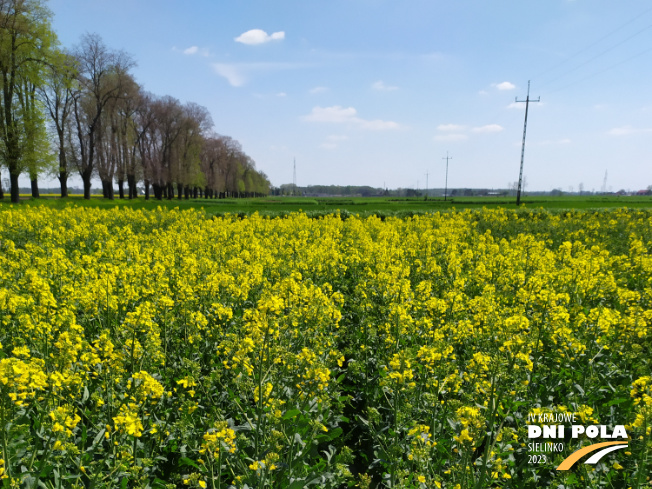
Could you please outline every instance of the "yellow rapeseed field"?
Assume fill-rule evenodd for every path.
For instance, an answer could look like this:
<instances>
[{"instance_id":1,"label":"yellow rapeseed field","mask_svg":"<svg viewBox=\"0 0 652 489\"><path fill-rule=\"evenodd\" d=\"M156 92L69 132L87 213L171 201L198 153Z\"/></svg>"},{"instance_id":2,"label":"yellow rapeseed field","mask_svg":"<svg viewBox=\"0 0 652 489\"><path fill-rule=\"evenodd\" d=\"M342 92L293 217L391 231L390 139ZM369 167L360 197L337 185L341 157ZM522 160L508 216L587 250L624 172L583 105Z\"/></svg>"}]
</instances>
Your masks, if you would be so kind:
<instances>
[{"instance_id":1,"label":"yellow rapeseed field","mask_svg":"<svg viewBox=\"0 0 652 489\"><path fill-rule=\"evenodd\" d=\"M648 211L565 212L485 210L430 214L410 218L308 217L300 212L284 218L211 218L200 211L17 208L0 211L0 483L1 487L86 488L428 488L649 487L652 468L652 330L652 214ZM585 425L625 426L628 446L593 464L578 463L571 471L556 471L558 464L576 449L594 440L564 438L565 450L532 461L527 417L544 413L572 413Z\"/></svg>"}]
</instances>

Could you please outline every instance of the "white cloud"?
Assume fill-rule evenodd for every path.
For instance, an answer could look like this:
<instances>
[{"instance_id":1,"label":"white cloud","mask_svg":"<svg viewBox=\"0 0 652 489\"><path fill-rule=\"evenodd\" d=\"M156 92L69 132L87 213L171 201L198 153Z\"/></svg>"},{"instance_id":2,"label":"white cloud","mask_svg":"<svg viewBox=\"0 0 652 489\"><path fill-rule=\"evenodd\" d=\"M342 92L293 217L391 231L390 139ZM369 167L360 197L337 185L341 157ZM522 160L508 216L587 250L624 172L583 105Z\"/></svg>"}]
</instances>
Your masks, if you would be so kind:
<instances>
[{"instance_id":1,"label":"white cloud","mask_svg":"<svg viewBox=\"0 0 652 489\"><path fill-rule=\"evenodd\" d=\"M434 138L435 141L442 141L451 142L462 141L468 139L468 135L464 134L450 133L452 134L448 134L436 135Z\"/></svg>"},{"instance_id":2,"label":"white cloud","mask_svg":"<svg viewBox=\"0 0 652 489\"><path fill-rule=\"evenodd\" d=\"M358 119L356 115L357 111L352 107L344 108L340 106L325 107L323 108L318 106L313 108L311 114L304 116L304 120L314 122L329 122L336 123L353 122Z\"/></svg>"},{"instance_id":3,"label":"white cloud","mask_svg":"<svg viewBox=\"0 0 652 489\"><path fill-rule=\"evenodd\" d=\"M510 82L506 81L504 82L493 84L494 88L495 87L499 90L512 90L516 88L516 86Z\"/></svg>"},{"instance_id":4,"label":"white cloud","mask_svg":"<svg viewBox=\"0 0 652 489\"><path fill-rule=\"evenodd\" d=\"M183 54L189 56L196 55L198 54L205 57L209 57L211 52L206 48L200 48L194 45L184 49L180 49L175 46L172 47L172 51Z\"/></svg>"},{"instance_id":5,"label":"white cloud","mask_svg":"<svg viewBox=\"0 0 652 489\"><path fill-rule=\"evenodd\" d=\"M367 120L361 120L360 124L363 129L374 130L390 130L397 129L400 127L398 123L392 121L374 120L365 121Z\"/></svg>"},{"instance_id":6,"label":"white cloud","mask_svg":"<svg viewBox=\"0 0 652 489\"><path fill-rule=\"evenodd\" d=\"M392 121L374 120L368 120L358 117L356 109L352 107L345 108L340 106L323 107L315 106L309 115L303 117L303 120L313 122L341 123L354 125L363 129L372 130L386 130L397 129L401 126L397 123Z\"/></svg>"},{"instance_id":7,"label":"white cloud","mask_svg":"<svg viewBox=\"0 0 652 489\"><path fill-rule=\"evenodd\" d=\"M472 131L476 133L494 133L503 131L503 127L497 124L490 124L482 126L473 128Z\"/></svg>"},{"instance_id":8,"label":"white cloud","mask_svg":"<svg viewBox=\"0 0 652 489\"><path fill-rule=\"evenodd\" d=\"M437 126L437 130L442 131L462 131L466 130L467 127L463 125L453 124L441 124Z\"/></svg>"},{"instance_id":9,"label":"white cloud","mask_svg":"<svg viewBox=\"0 0 652 489\"><path fill-rule=\"evenodd\" d=\"M614 136L625 136L644 133L648 133L652 132L652 129L648 128L635 128L630 125L620 127L611 129L607 134Z\"/></svg>"},{"instance_id":10,"label":"white cloud","mask_svg":"<svg viewBox=\"0 0 652 489\"><path fill-rule=\"evenodd\" d=\"M349 139L348 136L342 135L331 135L326 138L326 141L320 144L319 147L322 149L331 150L335 149L339 146L338 143Z\"/></svg>"},{"instance_id":11,"label":"white cloud","mask_svg":"<svg viewBox=\"0 0 652 489\"><path fill-rule=\"evenodd\" d=\"M256 63L213 63L212 67L217 74L227 79L230 84L235 87L239 87L245 84L250 78L253 73L266 72L297 68L303 65L291 63L281 63L260 62Z\"/></svg>"},{"instance_id":12,"label":"white cloud","mask_svg":"<svg viewBox=\"0 0 652 489\"><path fill-rule=\"evenodd\" d=\"M288 95L284 92L280 92L276 94L276 96L282 98L287 96Z\"/></svg>"},{"instance_id":13,"label":"white cloud","mask_svg":"<svg viewBox=\"0 0 652 489\"><path fill-rule=\"evenodd\" d=\"M243 70L237 65L231 64L213 63L213 68L217 74L227 79L230 85L237 87L244 85L246 83L247 79Z\"/></svg>"},{"instance_id":14,"label":"white cloud","mask_svg":"<svg viewBox=\"0 0 652 489\"><path fill-rule=\"evenodd\" d=\"M275 40L281 40L285 38L285 34L284 31L275 32L269 35L264 31L260 29L252 29L233 39L237 42L242 43L248 45L254 45L263 44Z\"/></svg>"},{"instance_id":15,"label":"white cloud","mask_svg":"<svg viewBox=\"0 0 652 489\"><path fill-rule=\"evenodd\" d=\"M391 91L398 90L398 86L393 86L387 85L381 80L379 80L372 84L372 89L379 91Z\"/></svg>"},{"instance_id":16,"label":"white cloud","mask_svg":"<svg viewBox=\"0 0 652 489\"><path fill-rule=\"evenodd\" d=\"M328 91L328 88L323 86L318 86L309 90L310 95L311 94L315 94L322 93Z\"/></svg>"},{"instance_id":17,"label":"white cloud","mask_svg":"<svg viewBox=\"0 0 652 489\"><path fill-rule=\"evenodd\" d=\"M444 134L438 134L434 136L434 141L461 141L469 138L469 133L488 134L501 132L504 128L497 124L489 124L482 126L474 127L470 128L466 125L452 124L440 124L437 128L437 130Z\"/></svg>"},{"instance_id":18,"label":"white cloud","mask_svg":"<svg viewBox=\"0 0 652 489\"><path fill-rule=\"evenodd\" d=\"M624 127L615 128L611 129L608 134L614 136L619 136L628 135L632 134L636 132L634 128L631 126L622 126Z\"/></svg>"}]
</instances>

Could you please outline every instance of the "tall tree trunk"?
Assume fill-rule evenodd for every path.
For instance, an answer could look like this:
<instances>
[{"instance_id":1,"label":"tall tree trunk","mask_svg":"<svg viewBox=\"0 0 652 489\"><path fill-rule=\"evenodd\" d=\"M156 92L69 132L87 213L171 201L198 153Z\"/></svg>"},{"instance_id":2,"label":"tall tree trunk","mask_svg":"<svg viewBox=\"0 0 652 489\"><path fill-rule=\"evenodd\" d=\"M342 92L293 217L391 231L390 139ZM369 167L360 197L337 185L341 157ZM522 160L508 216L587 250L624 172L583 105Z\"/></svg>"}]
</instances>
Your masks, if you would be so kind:
<instances>
[{"instance_id":1,"label":"tall tree trunk","mask_svg":"<svg viewBox=\"0 0 652 489\"><path fill-rule=\"evenodd\" d=\"M18 174L16 174L10 173L11 191L11 202L14 203L19 203L19 191Z\"/></svg>"},{"instance_id":2,"label":"tall tree trunk","mask_svg":"<svg viewBox=\"0 0 652 489\"><path fill-rule=\"evenodd\" d=\"M61 197L64 198L69 196L67 184L67 181L68 175L66 171L60 171L59 177L58 178L60 182L61 192Z\"/></svg>"},{"instance_id":3,"label":"tall tree trunk","mask_svg":"<svg viewBox=\"0 0 652 489\"><path fill-rule=\"evenodd\" d=\"M111 180L102 180L102 182L104 198L111 200L115 199L114 198L114 191L113 187L112 182Z\"/></svg>"},{"instance_id":4,"label":"tall tree trunk","mask_svg":"<svg viewBox=\"0 0 652 489\"><path fill-rule=\"evenodd\" d=\"M177 184L177 190L178 200L182 200L182 194L183 188L182 184Z\"/></svg>"},{"instance_id":5,"label":"tall tree trunk","mask_svg":"<svg viewBox=\"0 0 652 489\"><path fill-rule=\"evenodd\" d=\"M3 199L4 199L4 191L2 185L1 172L0 175L0 200Z\"/></svg>"},{"instance_id":6,"label":"tall tree trunk","mask_svg":"<svg viewBox=\"0 0 652 489\"><path fill-rule=\"evenodd\" d=\"M124 199L124 180L120 179L118 180L119 196L120 199Z\"/></svg>"},{"instance_id":7,"label":"tall tree trunk","mask_svg":"<svg viewBox=\"0 0 652 489\"><path fill-rule=\"evenodd\" d=\"M170 200L174 199L174 187L172 183L169 183L168 186L168 199Z\"/></svg>"},{"instance_id":8,"label":"tall tree trunk","mask_svg":"<svg viewBox=\"0 0 652 489\"><path fill-rule=\"evenodd\" d=\"M144 180L145 190L145 200L149 200L150 196L150 183L148 179L146 179Z\"/></svg>"},{"instance_id":9,"label":"tall tree trunk","mask_svg":"<svg viewBox=\"0 0 652 489\"><path fill-rule=\"evenodd\" d=\"M82 176L83 183L84 189L84 199L89 200L91 197L91 176L90 172L84 172Z\"/></svg>"},{"instance_id":10,"label":"tall tree trunk","mask_svg":"<svg viewBox=\"0 0 652 489\"><path fill-rule=\"evenodd\" d=\"M34 198L38 198L40 197L38 183L37 178L32 178L31 181L31 189L32 197Z\"/></svg>"},{"instance_id":11,"label":"tall tree trunk","mask_svg":"<svg viewBox=\"0 0 652 489\"><path fill-rule=\"evenodd\" d=\"M187 200L189 200L190 196L190 190L188 186L184 186L184 198Z\"/></svg>"},{"instance_id":12,"label":"tall tree trunk","mask_svg":"<svg viewBox=\"0 0 652 489\"><path fill-rule=\"evenodd\" d=\"M68 197L68 192L67 181L68 177L67 166L67 161L65 151L65 146L64 135L63 131L59 131L59 174L58 178L60 183L61 191L61 198Z\"/></svg>"},{"instance_id":13,"label":"tall tree trunk","mask_svg":"<svg viewBox=\"0 0 652 489\"><path fill-rule=\"evenodd\" d=\"M133 199L137 197L137 190L135 185L134 184L134 176L130 174L127 175L128 195L128 199Z\"/></svg>"}]
</instances>

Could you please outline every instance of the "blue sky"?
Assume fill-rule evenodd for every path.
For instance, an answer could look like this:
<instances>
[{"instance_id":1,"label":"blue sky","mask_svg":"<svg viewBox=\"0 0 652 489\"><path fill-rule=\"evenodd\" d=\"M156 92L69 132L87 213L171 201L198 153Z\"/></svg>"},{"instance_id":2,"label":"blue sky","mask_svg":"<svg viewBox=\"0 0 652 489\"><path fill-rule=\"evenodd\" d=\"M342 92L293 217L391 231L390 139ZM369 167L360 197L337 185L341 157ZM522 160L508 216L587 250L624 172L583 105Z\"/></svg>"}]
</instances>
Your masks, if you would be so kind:
<instances>
[{"instance_id":1,"label":"blue sky","mask_svg":"<svg viewBox=\"0 0 652 489\"><path fill-rule=\"evenodd\" d=\"M549 0L531 3L521 0L328 0L221 0L50 0L49 5L54 14L53 25L63 46L73 47L85 32L97 32L109 47L130 52L138 64L132 73L147 91L205 105L212 114L216 132L236 138L274 185L292 182L292 161L296 157L298 185L325 184L412 187L431 187L444 187L446 151L451 154L448 187L503 188L518 179L525 104L513 100L524 100L531 79L531 97L542 101L530 106L524 173L530 190L572 189L600 190L608 170L607 188L638 190L652 184L652 6L646 0Z\"/></svg>"}]
</instances>

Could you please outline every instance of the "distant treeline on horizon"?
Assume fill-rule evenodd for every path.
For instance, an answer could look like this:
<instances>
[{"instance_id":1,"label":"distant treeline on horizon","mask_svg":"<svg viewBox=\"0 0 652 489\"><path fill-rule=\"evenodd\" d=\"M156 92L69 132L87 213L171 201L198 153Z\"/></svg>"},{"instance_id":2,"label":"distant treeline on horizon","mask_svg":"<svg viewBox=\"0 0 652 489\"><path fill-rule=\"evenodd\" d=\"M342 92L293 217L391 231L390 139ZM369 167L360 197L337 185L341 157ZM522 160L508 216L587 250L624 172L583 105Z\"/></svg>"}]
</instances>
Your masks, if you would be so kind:
<instances>
[{"instance_id":1,"label":"distant treeline on horizon","mask_svg":"<svg viewBox=\"0 0 652 489\"><path fill-rule=\"evenodd\" d=\"M335 197L381 197L385 196L396 197L442 197L446 196L453 197L489 197L516 196L516 188L497 188L493 189L483 188L436 188L422 189L408 188L384 189L380 187L362 186L317 185L297 186L290 184L284 184L277 187L271 187L270 195L278 196ZM558 188L548 191L528 191L525 195L550 196L575 195L579 196L586 195L652 195L652 190L629 191L621 190L617 192L595 191L565 191Z\"/></svg>"},{"instance_id":2,"label":"distant treeline on horizon","mask_svg":"<svg viewBox=\"0 0 652 489\"><path fill-rule=\"evenodd\" d=\"M402 188L392 189L383 189L379 187L361 186L318 185L300 186L295 187L291 184L285 184L278 187L271 187L270 195L279 196L324 197L426 197L425 189ZM559 189L554 189L550 191L529 191L525 195L536 196L580 196L603 195L619 196L632 195L652 195L652 190L629 191L621 190L617 192L580 191L563 191ZM447 190L447 197L510 197L516 195L516 191L511 189L452 188ZM433 188L427 191L427 197L438 198L444 196L445 189ZM84 188L68 187L68 195L84 195ZM41 194L58 194L61 189L57 187L41 189ZM92 188L91 195L103 195L103 188ZM31 194L31 187L20 187L20 194ZM144 196L144 188L138 186L138 195Z\"/></svg>"}]
</instances>

